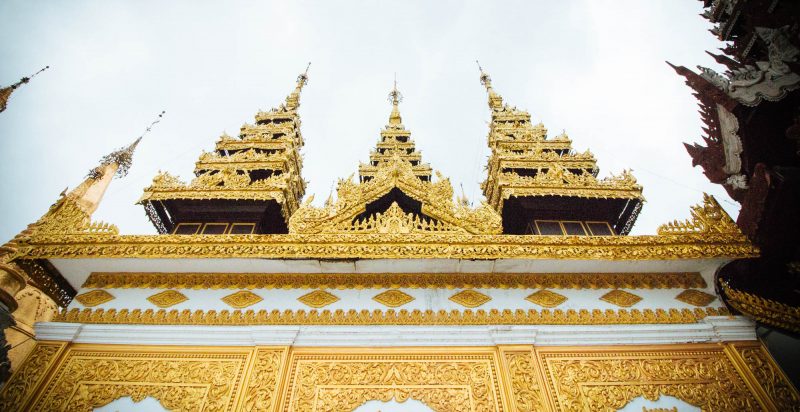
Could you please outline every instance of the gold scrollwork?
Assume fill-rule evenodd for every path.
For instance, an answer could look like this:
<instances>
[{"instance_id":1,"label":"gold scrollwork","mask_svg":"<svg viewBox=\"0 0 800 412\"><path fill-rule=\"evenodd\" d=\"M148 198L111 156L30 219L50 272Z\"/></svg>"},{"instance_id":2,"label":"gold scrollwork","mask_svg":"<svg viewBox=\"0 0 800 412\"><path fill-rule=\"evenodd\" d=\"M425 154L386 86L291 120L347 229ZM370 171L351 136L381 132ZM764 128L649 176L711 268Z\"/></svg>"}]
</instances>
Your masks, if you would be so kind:
<instances>
[{"instance_id":1,"label":"gold scrollwork","mask_svg":"<svg viewBox=\"0 0 800 412\"><path fill-rule=\"evenodd\" d=\"M772 359L770 355L762 345L758 343L734 343L732 346L742 361L752 374L754 378L754 382L762 388L769 399L779 411L800 411L800 395L797 390L789 381L780 368Z\"/></svg>"},{"instance_id":2,"label":"gold scrollwork","mask_svg":"<svg viewBox=\"0 0 800 412\"><path fill-rule=\"evenodd\" d=\"M351 310L304 310L290 311L271 310L197 311L121 309L99 310L73 308L58 314L53 321L102 324L243 325L360 325L369 324L384 325L391 324L414 325L477 325L492 324L497 325L542 324L565 325L630 324L685 324L696 323L707 316L719 316L728 315L726 308L664 309L602 310L516 310L454 310L450 311L414 310Z\"/></svg>"},{"instance_id":3,"label":"gold scrollwork","mask_svg":"<svg viewBox=\"0 0 800 412\"><path fill-rule=\"evenodd\" d=\"M539 348L538 353L543 362L551 390L551 396L561 411L616 411L636 397L642 396L655 402L662 394L672 396L706 410L729 411L757 410L760 406L738 373L734 365L719 346L708 345L704 347L684 350L668 349L657 351L615 350L566 350L562 348Z\"/></svg>"},{"instance_id":4,"label":"gold scrollwork","mask_svg":"<svg viewBox=\"0 0 800 412\"><path fill-rule=\"evenodd\" d=\"M527 273L370 273L363 274L349 273L278 273L274 274L254 273L245 274L233 273L91 273L83 288L167 288L190 289L268 289L283 288L304 289L429 288L463 289L468 288L529 289L611 289L615 288L638 289L685 289L692 288L705 289L707 284L700 274L695 272L675 273L555 273L551 274Z\"/></svg>"},{"instance_id":5,"label":"gold scrollwork","mask_svg":"<svg viewBox=\"0 0 800 412\"><path fill-rule=\"evenodd\" d=\"M9 412L22 410L29 401L34 392L66 346L66 343L49 343L39 342L31 352L28 357L5 385L0 392L0 410Z\"/></svg>"},{"instance_id":6,"label":"gold scrollwork","mask_svg":"<svg viewBox=\"0 0 800 412\"><path fill-rule=\"evenodd\" d=\"M167 409L179 411L220 411L231 410L235 404L237 391L243 376L249 355L247 350L203 354L168 351L157 353L143 351L141 347L103 351L74 347L69 349L65 357L32 406L32 410L88 410L105 405L120 397L129 396L135 400L140 400L148 396L156 399Z\"/></svg>"},{"instance_id":7,"label":"gold scrollwork","mask_svg":"<svg viewBox=\"0 0 800 412\"><path fill-rule=\"evenodd\" d=\"M497 360L493 351L484 351L467 354L450 354L434 353L417 350L415 354L382 353L378 350L371 350L372 354L324 353L293 353L290 368L292 372L287 382L287 400L283 410L302 411L340 411L351 410L370 400L388 401L394 398L401 402L410 398L416 399L428 405L435 410L459 412L501 411L500 389L497 377Z\"/></svg>"},{"instance_id":8,"label":"gold scrollwork","mask_svg":"<svg viewBox=\"0 0 800 412\"><path fill-rule=\"evenodd\" d=\"M272 411L277 403L279 395L278 390L280 382L281 370L287 352L287 348L258 348L255 355L255 361L246 388L242 408L245 411Z\"/></svg>"}]
</instances>

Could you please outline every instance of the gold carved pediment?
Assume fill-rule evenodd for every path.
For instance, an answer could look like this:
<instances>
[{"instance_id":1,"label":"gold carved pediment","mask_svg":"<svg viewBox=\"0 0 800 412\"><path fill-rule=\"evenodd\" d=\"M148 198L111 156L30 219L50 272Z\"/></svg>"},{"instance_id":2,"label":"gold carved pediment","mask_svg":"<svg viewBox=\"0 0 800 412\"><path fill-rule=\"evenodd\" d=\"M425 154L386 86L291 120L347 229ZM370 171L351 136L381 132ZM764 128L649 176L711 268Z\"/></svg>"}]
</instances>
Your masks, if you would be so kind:
<instances>
[{"instance_id":1,"label":"gold carved pediment","mask_svg":"<svg viewBox=\"0 0 800 412\"><path fill-rule=\"evenodd\" d=\"M454 202L452 184L438 173L436 182L421 180L414 172L412 164L396 156L390 160L380 164L374 178L364 182L356 183L351 178L339 180L336 201L329 199L323 207L311 206L312 196L293 214L289 222L289 233L434 233L439 232L473 234L498 234L502 232L502 219L492 208L485 204L473 209L461 203ZM396 188L407 196L421 203L422 216L404 212L395 202L385 211L356 219L367 210L367 206Z\"/></svg>"}]
</instances>

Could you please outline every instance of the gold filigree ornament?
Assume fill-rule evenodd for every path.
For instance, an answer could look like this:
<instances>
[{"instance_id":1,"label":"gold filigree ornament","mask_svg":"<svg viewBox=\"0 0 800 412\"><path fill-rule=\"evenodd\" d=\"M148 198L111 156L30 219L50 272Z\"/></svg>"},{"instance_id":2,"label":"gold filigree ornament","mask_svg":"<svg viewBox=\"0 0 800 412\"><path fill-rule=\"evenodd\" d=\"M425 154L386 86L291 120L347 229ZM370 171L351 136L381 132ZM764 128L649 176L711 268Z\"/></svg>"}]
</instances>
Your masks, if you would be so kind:
<instances>
[{"instance_id":1,"label":"gold filigree ornament","mask_svg":"<svg viewBox=\"0 0 800 412\"><path fill-rule=\"evenodd\" d=\"M471 308L480 306L487 302L492 298L484 294L471 289L467 289L459 292L451 296L449 299L450 300L463 306Z\"/></svg>"},{"instance_id":2,"label":"gold filigree ornament","mask_svg":"<svg viewBox=\"0 0 800 412\"><path fill-rule=\"evenodd\" d=\"M715 300L717 298L715 296L698 290L692 289L687 289L678 294L675 298L676 300L699 307L706 306Z\"/></svg>"},{"instance_id":3,"label":"gold filigree ornament","mask_svg":"<svg viewBox=\"0 0 800 412\"><path fill-rule=\"evenodd\" d=\"M634 305L643 299L642 298L632 293L619 289L615 289L603 295L600 299L604 301L608 302L621 307L629 307Z\"/></svg>"},{"instance_id":4,"label":"gold filigree ornament","mask_svg":"<svg viewBox=\"0 0 800 412\"><path fill-rule=\"evenodd\" d=\"M189 299L183 294L177 291L173 290L166 290L153 295L148 297L147 300L157 306L161 308L167 308L182 302L183 302Z\"/></svg>"},{"instance_id":5,"label":"gold filigree ornament","mask_svg":"<svg viewBox=\"0 0 800 412\"><path fill-rule=\"evenodd\" d=\"M722 291L727 298L726 302L735 309L756 320L767 324L787 329L796 333L800 333L800 307L791 305L770 299L766 298L733 288L728 283L721 281L720 284Z\"/></svg>"},{"instance_id":6,"label":"gold filigree ornament","mask_svg":"<svg viewBox=\"0 0 800 412\"><path fill-rule=\"evenodd\" d=\"M242 290L226 296L220 299L224 302L234 308L241 309L256 304L264 299L250 291Z\"/></svg>"},{"instance_id":7,"label":"gold filigree ornament","mask_svg":"<svg viewBox=\"0 0 800 412\"><path fill-rule=\"evenodd\" d=\"M563 303L568 300L568 298L558 293L543 289L533 293L525 298L527 300L531 302L540 306L548 308L555 307Z\"/></svg>"},{"instance_id":8,"label":"gold filigree ornament","mask_svg":"<svg viewBox=\"0 0 800 412\"><path fill-rule=\"evenodd\" d=\"M316 290L298 298L298 302L299 301L311 307L316 308L321 308L328 305L340 300L338 297L326 291L322 290Z\"/></svg>"},{"instance_id":9,"label":"gold filigree ornament","mask_svg":"<svg viewBox=\"0 0 800 412\"><path fill-rule=\"evenodd\" d=\"M113 295L106 291L101 289L97 289L76 296L75 299L85 307L91 307L99 305L110 301L116 298Z\"/></svg>"},{"instance_id":10,"label":"gold filigree ornament","mask_svg":"<svg viewBox=\"0 0 800 412\"><path fill-rule=\"evenodd\" d=\"M401 306L414 300L415 298L411 296L406 293L396 289L385 291L373 297L373 300L382 304L388 307L392 307L392 308Z\"/></svg>"}]
</instances>

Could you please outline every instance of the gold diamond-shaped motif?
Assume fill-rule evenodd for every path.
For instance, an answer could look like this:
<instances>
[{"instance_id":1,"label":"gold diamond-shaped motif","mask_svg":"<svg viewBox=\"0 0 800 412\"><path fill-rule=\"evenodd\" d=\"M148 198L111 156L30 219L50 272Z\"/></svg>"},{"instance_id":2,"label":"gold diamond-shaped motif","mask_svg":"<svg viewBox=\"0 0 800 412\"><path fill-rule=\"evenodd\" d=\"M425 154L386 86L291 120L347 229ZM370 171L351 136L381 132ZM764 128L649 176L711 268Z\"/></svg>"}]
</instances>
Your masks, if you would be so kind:
<instances>
[{"instance_id":1,"label":"gold diamond-shaped motif","mask_svg":"<svg viewBox=\"0 0 800 412\"><path fill-rule=\"evenodd\" d=\"M607 293L600 298L602 300L613 304L622 307L629 307L637 303L643 299L636 295L629 292L622 290L616 289Z\"/></svg>"},{"instance_id":2,"label":"gold diamond-shaped motif","mask_svg":"<svg viewBox=\"0 0 800 412\"><path fill-rule=\"evenodd\" d=\"M568 298L562 295L548 290L542 289L526 297L525 299L531 302L540 306L548 308L557 306L565 302Z\"/></svg>"},{"instance_id":3,"label":"gold diamond-shaped motif","mask_svg":"<svg viewBox=\"0 0 800 412\"><path fill-rule=\"evenodd\" d=\"M108 292L102 289L98 289L82 294L78 295L74 298L85 307L91 307L99 305L105 303L114 299L115 297Z\"/></svg>"},{"instance_id":4,"label":"gold diamond-shaped motif","mask_svg":"<svg viewBox=\"0 0 800 412\"><path fill-rule=\"evenodd\" d=\"M491 297L484 294L471 289L467 289L457 293L449 298L452 301L466 307L477 307L491 300Z\"/></svg>"},{"instance_id":5,"label":"gold diamond-shaped motif","mask_svg":"<svg viewBox=\"0 0 800 412\"><path fill-rule=\"evenodd\" d=\"M415 298L401 291L396 289L385 291L373 297L373 301L374 300L386 306L391 307L398 307L410 302L414 300Z\"/></svg>"},{"instance_id":6,"label":"gold diamond-shaped motif","mask_svg":"<svg viewBox=\"0 0 800 412\"><path fill-rule=\"evenodd\" d=\"M692 289L688 289L683 291L674 298L680 301L689 304L696 306L706 306L715 300L716 296L698 290Z\"/></svg>"},{"instance_id":7,"label":"gold diamond-shaped motif","mask_svg":"<svg viewBox=\"0 0 800 412\"><path fill-rule=\"evenodd\" d=\"M232 307L241 309L250 306L263 300L261 297L249 291L243 290L226 296L221 299L224 302Z\"/></svg>"},{"instance_id":8,"label":"gold diamond-shaped motif","mask_svg":"<svg viewBox=\"0 0 800 412\"><path fill-rule=\"evenodd\" d=\"M334 303L340 299L336 296L323 290L316 290L298 298L299 301L311 307L317 308L321 308L328 305Z\"/></svg>"},{"instance_id":9,"label":"gold diamond-shaped motif","mask_svg":"<svg viewBox=\"0 0 800 412\"><path fill-rule=\"evenodd\" d=\"M166 308L185 301L189 299L185 295L177 291L173 290L166 290L150 296L146 299L160 308Z\"/></svg>"}]
</instances>

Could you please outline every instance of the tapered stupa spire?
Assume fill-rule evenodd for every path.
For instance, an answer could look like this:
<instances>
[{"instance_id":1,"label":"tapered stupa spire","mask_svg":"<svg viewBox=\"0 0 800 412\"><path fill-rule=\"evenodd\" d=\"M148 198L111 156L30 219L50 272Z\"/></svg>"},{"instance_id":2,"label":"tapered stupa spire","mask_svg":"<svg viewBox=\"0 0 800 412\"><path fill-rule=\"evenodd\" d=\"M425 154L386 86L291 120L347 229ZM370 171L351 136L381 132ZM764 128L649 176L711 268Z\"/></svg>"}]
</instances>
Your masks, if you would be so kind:
<instances>
[{"instance_id":1,"label":"tapered stupa spire","mask_svg":"<svg viewBox=\"0 0 800 412\"><path fill-rule=\"evenodd\" d=\"M402 126L402 119L399 110L399 103L404 98L397 88L397 82L395 77L393 88L388 97L391 102L393 106L391 114L390 113L389 124L391 126Z\"/></svg>"},{"instance_id":2,"label":"tapered stupa spire","mask_svg":"<svg viewBox=\"0 0 800 412\"><path fill-rule=\"evenodd\" d=\"M35 76L49 68L49 66L46 66L32 75L28 77L24 77L17 82L7 87L0 89L0 112L2 112L6 109L8 101L13 91L22 85L27 83Z\"/></svg>"},{"instance_id":3,"label":"tapered stupa spire","mask_svg":"<svg viewBox=\"0 0 800 412\"><path fill-rule=\"evenodd\" d=\"M480 73L480 80L481 84L485 86L488 94L488 103L490 108L494 110L499 110L503 108L502 97L497 94L493 89L491 82L491 77L484 71L480 65L480 63L476 60Z\"/></svg>"},{"instance_id":4,"label":"tapered stupa spire","mask_svg":"<svg viewBox=\"0 0 800 412\"><path fill-rule=\"evenodd\" d=\"M115 176L124 177L127 173L131 165L134 152L139 143L144 136L149 133L154 125L160 122L166 111L162 111L152 123L147 127L143 133L139 136L129 145L114 151L105 156L100 160L100 164L89 172L86 179L81 184L71 191L68 195L74 197L80 208L86 213L90 215L96 210L99 205L101 200L111 181Z\"/></svg>"},{"instance_id":5,"label":"tapered stupa spire","mask_svg":"<svg viewBox=\"0 0 800 412\"><path fill-rule=\"evenodd\" d=\"M300 103L299 99L302 88L306 85L308 81L308 77L307 73L311 63L309 62L304 72L297 76L297 82L295 90L286 98L286 105L287 109L291 110L295 110L299 107Z\"/></svg>"}]
</instances>

